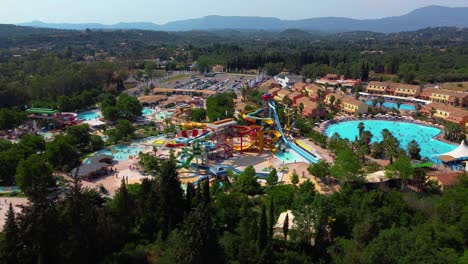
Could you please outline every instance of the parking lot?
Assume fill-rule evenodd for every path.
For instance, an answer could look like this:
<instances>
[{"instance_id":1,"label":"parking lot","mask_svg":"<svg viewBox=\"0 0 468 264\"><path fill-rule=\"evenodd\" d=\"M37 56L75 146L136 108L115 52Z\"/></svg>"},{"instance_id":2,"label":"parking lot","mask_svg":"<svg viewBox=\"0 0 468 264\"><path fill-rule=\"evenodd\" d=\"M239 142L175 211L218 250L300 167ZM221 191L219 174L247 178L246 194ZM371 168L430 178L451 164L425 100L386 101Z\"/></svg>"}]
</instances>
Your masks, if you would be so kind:
<instances>
[{"instance_id":1,"label":"parking lot","mask_svg":"<svg viewBox=\"0 0 468 264\"><path fill-rule=\"evenodd\" d=\"M170 81L154 82L155 87L168 88L182 89L195 90L209 90L221 92L230 91L238 91L242 88L244 84L252 80L253 84L255 77L251 75L217 74L213 77L209 77L201 75L197 75L193 74L183 78L175 80Z\"/></svg>"}]
</instances>

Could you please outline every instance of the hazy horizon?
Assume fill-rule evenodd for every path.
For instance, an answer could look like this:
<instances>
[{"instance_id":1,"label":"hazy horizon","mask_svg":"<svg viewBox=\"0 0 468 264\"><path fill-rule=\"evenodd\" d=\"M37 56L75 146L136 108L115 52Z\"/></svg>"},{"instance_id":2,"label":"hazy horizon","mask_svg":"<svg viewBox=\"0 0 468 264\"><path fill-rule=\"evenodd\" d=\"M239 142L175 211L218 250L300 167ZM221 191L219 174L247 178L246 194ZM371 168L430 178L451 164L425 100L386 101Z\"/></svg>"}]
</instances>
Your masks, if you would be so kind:
<instances>
[{"instance_id":1,"label":"hazy horizon","mask_svg":"<svg viewBox=\"0 0 468 264\"><path fill-rule=\"evenodd\" d=\"M158 1L144 0L134 0L130 3L124 0L102 1L82 0L78 2L71 0L6 0L0 11L0 23L11 24L29 22L36 20L51 23L93 23L112 24L120 22L151 22L161 24L173 21L202 17L211 15L232 16L249 16L272 17L291 20L329 16L362 19L369 19L403 15L415 9L431 5L437 5L453 7L468 7L468 0L414 0L410 1L404 0L385 1L381 0L330 0L326 3L311 4L309 0L298 0L289 5L284 5L284 1L274 0L240 0L233 2L220 3L215 0L200 0L195 3L187 0Z\"/></svg>"}]
</instances>

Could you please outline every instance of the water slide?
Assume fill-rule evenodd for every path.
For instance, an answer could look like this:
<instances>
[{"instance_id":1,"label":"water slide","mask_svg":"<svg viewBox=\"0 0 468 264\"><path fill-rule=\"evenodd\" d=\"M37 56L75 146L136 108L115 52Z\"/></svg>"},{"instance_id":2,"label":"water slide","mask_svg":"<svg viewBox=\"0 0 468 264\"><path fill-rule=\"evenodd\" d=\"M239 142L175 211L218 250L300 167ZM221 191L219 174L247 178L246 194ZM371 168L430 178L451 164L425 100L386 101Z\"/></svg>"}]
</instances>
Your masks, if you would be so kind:
<instances>
[{"instance_id":1,"label":"water slide","mask_svg":"<svg viewBox=\"0 0 468 264\"><path fill-rule=\"evenodd\" d=\"M274 123L272 119L270 118L263 118L256 116L258 115L264 110L262 109L258 109L258 110L251 112L247 112L242 114L242 118L247 121L249 122L256 123L258 122L268 124L266 125L271 125Z\"/></svg>"},{"instance_id":2,"label":"water slide","mask_svg":"<svg viewBox=\"0 0 468 264\"><path fill-rule=\"evenodd\" d=\"M193 155L184 154L180 155L180 156L178 160L180 164L181 163L177 168L186 168L190 166L191 162L194 158L194 156ZM185 157L185 162L184 160Z\"/></svg>"},{"instance_id":3,"label":"water slide","mask_svg":"<svg viewBox=\"0 0 468 264\"><path fill-rule=\"evenodd\" d=\"M318 159L300 147L293 143L288 140L284 134L277 114L276 107L275 103L273 101L269 103L270 108L273 110L275 122L276 122L277 130L281 133L281 137L284 142L288 147L296 152L307 161L310 163L317 163Z\"/></svg>"}]
</instances>

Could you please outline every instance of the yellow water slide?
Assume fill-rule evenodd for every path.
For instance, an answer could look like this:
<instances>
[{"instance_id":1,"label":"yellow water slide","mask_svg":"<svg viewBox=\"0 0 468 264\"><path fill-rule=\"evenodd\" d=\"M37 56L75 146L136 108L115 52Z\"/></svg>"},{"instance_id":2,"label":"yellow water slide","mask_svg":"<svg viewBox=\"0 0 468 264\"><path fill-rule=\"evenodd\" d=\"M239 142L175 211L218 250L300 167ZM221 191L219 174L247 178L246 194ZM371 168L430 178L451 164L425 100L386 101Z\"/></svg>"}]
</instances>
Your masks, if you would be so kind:
<instances>
[{"instance_id":1,"label":"yellow water slide","mask_svg":"<svg viewBox=\"0 0 468 264\"><path fill-rule=\"evenodd\" d=\"M207 127L207 123L200 123L192 122L188 122L186 123L180 123L180 126L184 129L189 129L200 128L205 129Z\"/></svg>"}]
</instances>

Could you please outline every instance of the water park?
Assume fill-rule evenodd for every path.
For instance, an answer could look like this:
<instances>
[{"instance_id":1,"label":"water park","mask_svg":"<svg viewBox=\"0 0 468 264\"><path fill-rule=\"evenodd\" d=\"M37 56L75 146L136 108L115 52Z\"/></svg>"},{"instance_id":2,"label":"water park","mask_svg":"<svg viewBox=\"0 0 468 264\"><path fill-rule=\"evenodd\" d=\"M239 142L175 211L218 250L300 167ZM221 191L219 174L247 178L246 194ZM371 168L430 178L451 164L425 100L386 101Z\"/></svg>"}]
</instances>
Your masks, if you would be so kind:
<instances>
[{"instance_id":1,"label":"water park","mask_svg":"<svg viewBox=\"0 0 468 264\"><path fill-rule=\"evenodd\" d=\"M297 140L292 136L293 121L290 115L291 110L284 110L284 123L281 123L278 114L278 109L271 94L263 94L262 99L262 108L242 112L241 116L244 121L242 125L230 118L209 123L191 122L176 122L177 132L142 139L126 144L115 145L98 151L92 154L83 162L82 166L92 167L93 157L102 156L112 156L114 163L112 167L116 169L115 183L119 184L119 178L125 177L131 181L138 181L149 176L139 167L139 153L149 153L161 159L167 159L172 153L177 157L179 176L183 183L195 183L208 177L225 177L229 170L240 174L248 165L254 165L260 180L265 179L271 169L275 168L284 174L288 174L289 168L301 164L305 168L311 163L316 163L321 157L313 148L303 141ZM91 181L95 179L96 174L91 173L89 178L85 175L80 175L85 179ZM166 111L172 114L180 114L179 111ZM101 166L97 163L96 170L100 170ZM160 111L156 115L161 115Z\"/></svg>"}]
</instances>

